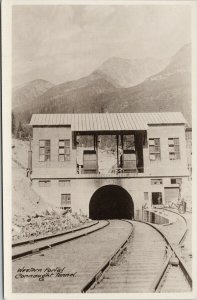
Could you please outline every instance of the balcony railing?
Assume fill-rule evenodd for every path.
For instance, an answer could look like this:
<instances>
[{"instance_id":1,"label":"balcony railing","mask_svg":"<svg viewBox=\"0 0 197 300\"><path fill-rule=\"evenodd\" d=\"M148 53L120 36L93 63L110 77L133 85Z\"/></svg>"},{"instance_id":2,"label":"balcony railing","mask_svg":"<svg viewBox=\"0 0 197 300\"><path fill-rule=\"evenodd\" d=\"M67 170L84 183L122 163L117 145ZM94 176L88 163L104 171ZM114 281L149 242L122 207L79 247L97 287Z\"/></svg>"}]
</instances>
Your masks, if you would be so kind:
<instances>
[{"instance_id":1,"label":"balcony railing","mask_svg":"<svg viewBox=\"0 0 197 300\"><path fill-rule=\"evenodd\" d=\"M83 177L91 176L92 177L131 177L135 177L139 175L140 174L144 173L144 168L142 167L140 167L132 169L125 169L117 166L117 164L115 164L108 170L87 170L89 169L84 170L83 167L84 166L77 166L77 174L81 175L85 175Z\"/></svg>"}]
</instances>

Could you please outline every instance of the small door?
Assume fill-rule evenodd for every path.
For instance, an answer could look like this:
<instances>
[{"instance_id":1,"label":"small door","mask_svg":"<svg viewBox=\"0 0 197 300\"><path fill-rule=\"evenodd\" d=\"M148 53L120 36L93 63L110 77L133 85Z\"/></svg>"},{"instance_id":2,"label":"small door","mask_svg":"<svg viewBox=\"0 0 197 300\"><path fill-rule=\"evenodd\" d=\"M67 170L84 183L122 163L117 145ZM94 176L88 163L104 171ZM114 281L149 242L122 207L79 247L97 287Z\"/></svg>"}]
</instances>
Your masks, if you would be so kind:
<instances>
[{"instance_id":1,"label":"small door","mask_svg":"<svg viewBox=\"0 0 197 300\"><path fill-rule=\"evenodd\" d=\"M152 192L152 205L162 205L162 193L160 192Z\"/></svg>"},{"instance_id":2,"label":"small door","mask_svg":"<svg viewBox=\"0 0 197 300\"><path fill-rule=\"evenodd\" d=\"M167 187L169 188L165 188L165 199L166 203L171 202L176 202L178 201L179 189L178 187Z\"/></svg>"}]
</instances>

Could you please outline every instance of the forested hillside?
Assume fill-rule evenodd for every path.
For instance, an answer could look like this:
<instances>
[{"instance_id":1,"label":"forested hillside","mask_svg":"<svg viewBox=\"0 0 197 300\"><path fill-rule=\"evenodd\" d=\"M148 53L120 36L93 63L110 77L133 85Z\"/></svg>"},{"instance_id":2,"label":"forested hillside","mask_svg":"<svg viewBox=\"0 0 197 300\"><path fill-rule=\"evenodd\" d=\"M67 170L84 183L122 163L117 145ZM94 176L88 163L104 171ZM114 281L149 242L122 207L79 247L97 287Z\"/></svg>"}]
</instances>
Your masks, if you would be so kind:
<instances>
[{"instance_id":1,"label":"forested hillside","mask_svg":"<svg viewBox=\"0 0 197 300\"><path fill-rule=\"evenodd\" d=\"M30 131L27 126L33 113L65 113L118 112L130 112L173 111L181 111L191 126L191 45L185 45L172 57L166 67L160 72L146 79L141 84L126 88L121 87L121 84L109 73L113 70L112 63L117 66L117 60L112 59L110 65L102 66L89 75L78 80L73 81L54 86L50 83L44 82L43 92L37 88L36 92L28 93L30 89L31 83L17 91L21 96L20 101L13 98L13 124L13 128L16 135L18 131L18 127L22 128L22 131ZM119 67L117 74L121 68L122 75L124 72L125 60L120 68L121 58L118 62ZM15 91L12 95L17 95Z\"/></svg>"}]
</instances>

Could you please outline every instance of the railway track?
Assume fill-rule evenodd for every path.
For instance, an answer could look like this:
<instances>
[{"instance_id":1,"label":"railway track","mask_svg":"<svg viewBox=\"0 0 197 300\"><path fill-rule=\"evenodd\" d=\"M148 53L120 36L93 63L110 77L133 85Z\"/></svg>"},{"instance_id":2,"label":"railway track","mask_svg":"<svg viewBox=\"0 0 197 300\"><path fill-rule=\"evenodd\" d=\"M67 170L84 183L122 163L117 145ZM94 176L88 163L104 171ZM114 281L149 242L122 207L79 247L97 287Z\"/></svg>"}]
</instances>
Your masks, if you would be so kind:
<instances>
[{"instance_id":1,"label":"railway track","mask_svg":"<svg viewBox=\"0 0 197 300\"><path fill-rule=\"evenodd\" d=\"M74 232L78 232L83 229L91 227L99 223L99 221L93 221L89 224L83 225L79 227L64 231L59 233L42 236L34 239L27 239L21 240L17 242L13 242L12 244L12 248L13 248L26 245L29 244L33 244L40 241L47 240L51 238L66 235Z\"/></svg>"},{"instance_id":2,"label":"railway track","mask_svg":"<svg viewBox=\"0 0 197 300\"><path fill-rule=\"evenodd\" d=\"M129 293L146 292L150 291L152 284L156 275L159 271L165 259L165 249L166 243L164 239L155 229L145 223L133 221L132 222L134 226L134 230L132 238L127 248L127 252L125 256L115 265L110 268L103 276L102 282L96 282L88 292L95 293L120 293L125 292Z\"/></svg>"},{"instance_id":3,"label":"railway track","mask_svg":"<svg viewBox=\"0 0 197 300\"><path fill-rule=\"evenodd\" d=\"M110 220L109 225L92 233L65 243L60 244L45 251L41 251L32 255L22 257L13 261L12 265L13 287L13 292L19 292L26 293L30 292L36 293L51 292L66 293L83 292L84 287L88 287L99 277L98 273L102 272L117 260L125 250L126 245L132 233L133 225L126 221L116 220ZM37 276L46 276L42 279ZM56 268L61 269L59 272Z\"/></svg>"},{"instance_id":4,"label":"railway track","mask_svg":"<svg viewBox=\"0 0 197 300\"><path fill-rule=\"evenodd\" d=\"M41 292L46 290L49 292L67 292L98 293L120 293L124 292L128 293L151 292L161 293L170 292L191 292L192 286L192 278L185 264L177 252L176 248L164 233L157 226L147 223L138 221L118 220L112 220L101 230L97 230L92 234L88 236L84 235L80 238L74 238L68 242L43 252L17 260L13 266L13 276L17 273L18 268L25 265L31 266L33 262L33 265L40 266L43 271L49 262L50 268L60 265L67 269L67 274L76 274L73 277L68 275L66 279L51 280L39 282L35 284L35 280L25 283L27 279L25 277L16 282L13 277L13 290L19 290L25 292ZM180 236L179 244L181 243L186 235L187 227L185 229Z\"/></svg>"},{"instance_id":5,"label":"railway track","mask_svg":"<svg viewBox=\"0 0 197 300\"><path fill-rule=\"evenodd\" d=\"M25 241L20 242L12 244L12 260L18 259L28 255L32 255L41 251L48 249L66 242L68 242L95 232L109 225L109 221L96 221L82 227L67 231L66 232L48 236L42 237L36 239Z\"/></svg>"},{"instance_id":6,"label":"railway track","mask_svg":"<svg viewBox=\"0 0 197 300\"><path fill-rule=\"evenodd\" d=\"M150 223L139 222L139 223L133 221L135 229L133 239L130 246L128 246L127 254L122 261L121 261L115 266L108 270L108 272L102 275L102 281L96 281L88 292L97 293L105 293L132 292L152 292L163 293L167 292L171 293L178 292L191 292L192 288L192 278L190 272L171 241L173 235L170 235L170 241L168 238L163 232L158 229L158 226L151 225ZM180 223L180 219L183 219L184 220L185 228L179 234L178 244L182 243L187 233L187 220L178 214L180 218L175 225L175 230ZM152 232L147 231L147 225L152 228ZM162 265L162 252L165 250ZM147 237L150 238L147 244ZM164 240L165 242L165 248L164 245Z\"/></svg>"},{"instance_id":7,"label":"railway track","mask_svg":"<svg viewBox=\"0 0 197 300\"><path fill-rule=\"evenodd\" d=\"M185 228L179 236L179 239L175 246L171 241L170 242L166 234L165 237L167 244L168 242L168 247L169 251L168 256L153 285L153 292L164 293L187 292L192 292L192 278L191 273L184 261L180 255L180 251L178 251L178 246L181 246L185 239L188 231L187 220L184 216L176 212L167 209L166 211L168 211L176 215L181 219L182 219L185 225Z\"/></svg>"},{"instance_id":8,"label":"railway track","mask_svg":"<svg viewBox=\"0 0 197 300\"><path fill-rule=\"evenodd\" d=\"M168 265L163 276L162 277L159 285L158 286L156 290L156 292L161 293L166 293L187 292L191 292L191 286L188 281L186 276L187 276L183 270L180 266L176 258L177 257L173 257L172 262L174 264L168 264Z\"/></svg>"}]
</instances>

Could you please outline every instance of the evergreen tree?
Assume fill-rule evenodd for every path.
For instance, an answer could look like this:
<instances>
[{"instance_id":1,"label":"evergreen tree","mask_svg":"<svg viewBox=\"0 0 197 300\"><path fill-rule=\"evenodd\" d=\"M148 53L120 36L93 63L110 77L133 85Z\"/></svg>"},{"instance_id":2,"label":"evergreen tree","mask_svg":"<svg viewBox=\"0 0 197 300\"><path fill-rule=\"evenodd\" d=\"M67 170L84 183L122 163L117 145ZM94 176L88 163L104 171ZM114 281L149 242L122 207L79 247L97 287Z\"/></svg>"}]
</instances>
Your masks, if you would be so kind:
<instances>
[{"instance_id":1,"label":"evergreen tree","mask_svg":"<svg viewBox=\"0 0 197 300\"><path fill-rule=\"evenodd\" d=\"M104 105L101 105L100 110L100 111L98 112L103 113L105 112Z\"/></svg>"},{"instance_id":2,"label":"evergreen tree","mask_svg":"<svg viewBox=\"0 0 197 300\"><path fill-rule=\"evenodd\" d=\"M20 120L19 123L17 131L17 138L21 139L22 137L22 132L23 130L22 125Z\"/></svg>"},{"instance_id":3,"label":"evergreen tree","mask_svg":"<svg viewBox=\"0 0 197 300\"><path fill-rule=\"evenodd\" d=\"M16 130L16 125L15 116L13 112L12 113L12 132L13 136L15 136Z\"/></svg>"}]
</instances>

